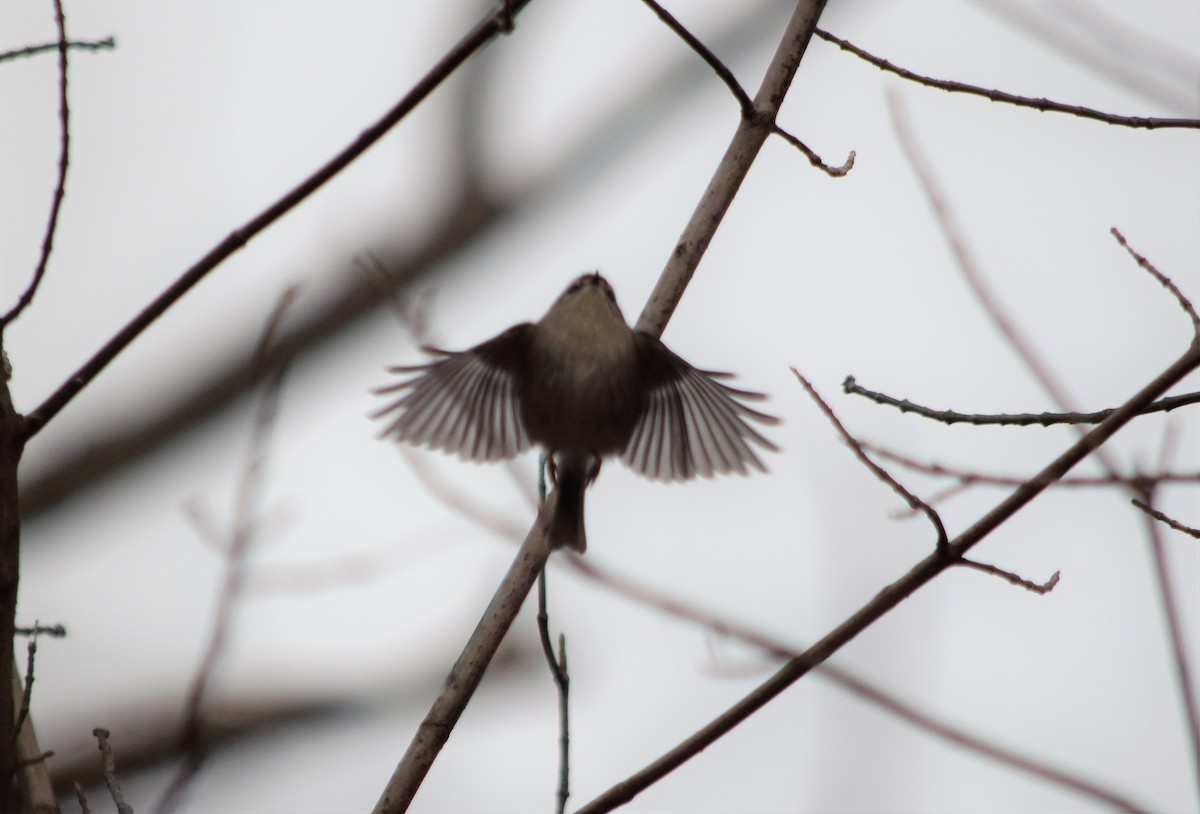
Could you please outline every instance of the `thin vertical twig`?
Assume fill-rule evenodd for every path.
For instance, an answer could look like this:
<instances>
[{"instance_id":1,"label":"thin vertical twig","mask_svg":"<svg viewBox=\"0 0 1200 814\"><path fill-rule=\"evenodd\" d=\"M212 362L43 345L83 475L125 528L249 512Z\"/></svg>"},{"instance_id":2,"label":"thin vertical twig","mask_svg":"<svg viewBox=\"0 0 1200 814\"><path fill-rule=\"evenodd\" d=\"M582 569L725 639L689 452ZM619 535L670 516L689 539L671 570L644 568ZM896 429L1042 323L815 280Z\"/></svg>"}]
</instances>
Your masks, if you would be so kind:
<instances>
[{"instance_id":1,"label":"thin vertical twig","mask_svg":"<svg viewBox=\"0 0 1200 814\"><path fill-rule=\"evenodd\" d=\"M134 814L134 810L126 801L116 774L115 758L109 739L112 733L107 729L98 727L93 730L93 736L97 738L99 749L102 755L103 769L103 779L119 814Z\"/></svg>"},{"instance_id":2,"label":"thin vertical twig","mask_svg":"<svg viewBox=\"0 0 1200 814\"><path fill-rule=\"evenodd\" d=\"M1200 798L1200 717L1187 648L1164 544L1160 527L1153 517L1146 513L1140 513L1149 547L1164 621L1167 632L1179 699L1182 706L1192 763L1193 779L1196 785L1198 801ZM1153 508L1154 496L1150 490L1144 490L1141 500L1149 507Z\"/></svg>"},{"instance_id":3,"label":"thin vertical twig","mask_svg":"<svg viewBox=\"0 0 1200 814\"><path fill-rule=\"evenodd\" d=\"M59 84L58 91L60 142L58 162L58 177L52 199L50 213L43 238L40 256L30 283L17 302L0 320L0 329L16 320L31 303L44 277L52 250L62 204L65 194L65 186L69 163L70 143L70 111L68 101L68 55L69 43L67 37L65 19L61 0L53 0L55 19L58 31L58 56Z\"/></svg>"},{"instance_id":4,"label":"thin vertical twig","mask_svg":"<svg viewBox=\"0 0 1200 814\"><path fill-rule=\"evenodd\" d=\"M565 634L560 633L558 640L558 652L556 653L550 636L545 567L538 580L538 600L539 608L537 617L538 631L543 653L557 690L559 713L559 778L556 799L556 814L564 814L570 794L570 748L569 689L570 680L567 666L566 643Z\"/></svg>"},{"instance_id":5,"label":"thin vertical twig","mask_svg":"<svg viewBox=\"0 0 1200 814\"><path fill-rule=\"evenodd\" d=\"M270 438L277 422L280 394L287 366L278 365L265 373L265 383L252 426L247 458L237 490L228 548L225 552L225 569L209 639L186 702L181 748L184 753L184 761L162 795L158 807L160 811L170 812L177 806L187 786L203 764L207 756L203 741L203 712L218 665L225 652L232 629L235 610L241 597L247 571L247 560L258 529L258 506L261 496ZM285 313L296 298L299 289L293 287L286 290L277 303L264 329L254 359L254 364L263 364L279 330Z\"/></svg>"}]
</instances>

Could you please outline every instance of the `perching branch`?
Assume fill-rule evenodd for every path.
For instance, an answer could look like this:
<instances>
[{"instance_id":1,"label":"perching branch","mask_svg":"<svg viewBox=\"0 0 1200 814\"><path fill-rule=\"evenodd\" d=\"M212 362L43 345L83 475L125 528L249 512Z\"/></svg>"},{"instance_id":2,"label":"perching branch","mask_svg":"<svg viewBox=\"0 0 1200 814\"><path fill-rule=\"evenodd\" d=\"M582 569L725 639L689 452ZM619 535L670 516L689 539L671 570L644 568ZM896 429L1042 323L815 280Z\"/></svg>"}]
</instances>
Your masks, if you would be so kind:
<instances>
[{"instance_id":1,"label":"perching branch","mask_svg":"<svg viewBox=\"0 0 1200 814\"><path fill-rule=\"evenodd\" d=\"M446 680L444 687L427 714L388 783L374 810L375 814L396 814L407 810L421 784L475 691L495 653L542 570L551 552L547 535L557 495L553 493L542 509L499 588Z\"/></svg>"}]
</instances>

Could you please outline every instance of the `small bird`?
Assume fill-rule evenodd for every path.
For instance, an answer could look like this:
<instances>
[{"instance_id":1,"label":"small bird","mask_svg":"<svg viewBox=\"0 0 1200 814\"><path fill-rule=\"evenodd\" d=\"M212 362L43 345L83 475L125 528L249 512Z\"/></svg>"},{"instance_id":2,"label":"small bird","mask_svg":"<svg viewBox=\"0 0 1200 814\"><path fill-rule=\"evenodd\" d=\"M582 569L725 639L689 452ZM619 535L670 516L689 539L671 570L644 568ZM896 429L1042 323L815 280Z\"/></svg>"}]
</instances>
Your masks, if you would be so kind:
<instances>
[{"instance_id":1,"label":"small bird","mask_svg":"<svg viewBox=\"0 0 1200 814\"><path fill-rule=\"evenodd\" d=\"M388 368L410 377L375 391L379 394L403 394L372 417L392 417L381 437L453 453L466 460L489 461L512 458L537 443L545 450L558 496L549 532L550 546L586 551L583 511L584 491L597 476L603 458L616 455L635 472L654 480L672 481L732 472L747 474L747 465L766 471L750 442L769 450L778 449L745 420L775 425L778 419L747 407L743 401L764 399L764 395L732 388L719 381L731 374L697 370L666 347L656 336L628 327L609 283L597 272L578 277L537 323L521 323L462 353L423 348L439 358L425 365Z\"/></svg>"}]
</instances>

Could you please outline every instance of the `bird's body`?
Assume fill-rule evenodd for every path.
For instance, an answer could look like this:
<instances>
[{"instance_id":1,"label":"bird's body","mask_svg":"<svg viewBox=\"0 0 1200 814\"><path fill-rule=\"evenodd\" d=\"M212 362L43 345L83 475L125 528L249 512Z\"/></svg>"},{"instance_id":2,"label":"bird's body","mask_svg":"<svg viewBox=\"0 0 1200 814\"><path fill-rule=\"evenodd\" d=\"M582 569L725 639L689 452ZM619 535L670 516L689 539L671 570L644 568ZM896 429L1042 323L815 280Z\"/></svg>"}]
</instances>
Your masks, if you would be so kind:
<instances>
[{"instance_id":1,"label":"bird's body","mask_svg":"<svg viewBox=\"0 0 1200 814\"><path fill-rule=\"evenodd\" d=\"M657 337L631 329L624 320L609 284L598 273L578 277L538 323L520 324L463 353L440 352L445 358L424 366L394 369L421 374L380 391L408 391L378 414L400 413L383 433L398 440L442 449L476 461L511 457L534 443L547 451L558 495L550 532L552 543L584 551L583 496L605 457L621 455L625 463L651 479L673 480L733 471L745 473L747 463L764 470L747 439L771 450L775 447L744 422L743 415L770 424L776 420L747 407L738 400L762 397L728 387L715 379L725 375L696 370L665 347Z\"/></svg>"}]
</instances>

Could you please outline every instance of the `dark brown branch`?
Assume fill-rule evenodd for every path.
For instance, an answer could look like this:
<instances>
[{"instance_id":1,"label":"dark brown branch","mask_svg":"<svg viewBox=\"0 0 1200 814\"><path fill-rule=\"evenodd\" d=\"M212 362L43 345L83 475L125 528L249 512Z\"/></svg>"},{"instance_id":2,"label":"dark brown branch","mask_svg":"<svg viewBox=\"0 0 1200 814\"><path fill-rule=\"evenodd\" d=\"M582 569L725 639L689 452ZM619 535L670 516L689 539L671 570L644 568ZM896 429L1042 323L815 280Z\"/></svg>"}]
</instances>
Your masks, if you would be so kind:
<instances>
[{"instance_id":1,"label":"dark brown branch","mask_svg":"<svg viewBox=\"0 0 1200 814\"><path fill-rule=\"evenodd\" d=\"M915 566L900 579L886 587L869 602L802 654L790 660L766 682L694 734L643 769L613 787L579 810L579 814L595 814L613 810L668 774L723 736L836 652L864 630L949 567L1057 480L1103 444L1150 403L1200 365L1200 343L1197 343L1105 420L1077 441L1066 451L948 544L946 554L936 551Z\"/></svg>"},{"instance_id":2,"label":"dark brown branch","mask_svg":"<svg viewBox=\"0 0 1200 814\"><path fill-rule=\"evenodd\" d=\"M947 91L979 96L993 101L1046 112L1064 113L1078 117L1126 127L1146 129L1181 128L1200 129L1200 120L1196 119L1123 116L1104 112L1081 106L1068 105L1041 98L1024 97L997 90L993 90L958 82L927 77L897 66L819 28L815 35L883 70L919 84Z\"/></svg>"},{"instance_id":3,"label":"dark brown branch","mask_svg":"<svg viewBox=\"0 0 1200 814\"><path fill-rule=\"evenodd\" d=\"M1098 424L1112 414L1115 407L1089 413L1071 413L971 414L948 410L939 410L859 386L854 376L847 376L842 385L843 393L862 396L882 405L895 407L902 412L911 412L917 415L947 424L964 423L980 425L1026 426L1035 425L1046 426L1068 424ZM1161 399L1148 406L1142 413L1167 412L1187 405L1200 403L1200 393L1189 393Z\"/></svg>"},{"instance_id":4,"label":"dark brown branch","mask_svg":"<svg viewBox=\"0 0 1200 814\"><path fill-rule=\"evenodd\" d=\"M211 271L341 171L398 123L471 56L511 24L512 17L528 4L529 0L510 0L490 14L459 42L387 113L332 159L280 199L213 248L140 313L27 417L27 436L33 436L85 387L141 333Z\"/></svg>"},{"instance_id":5,"label":"dark brown branch","mask_svg":"<svg viewBox=\"0 0 1200 814\"><path fill-rule=\"evenodd\" d=\"M1193 537L1200 539L1200 529L1193 528L1171 518L1165 514L1153 508L1147 503L1139 499L1135 498L1131 500L1133 505L1157 520L1165 524L1171 528Z\"/></svg>"},{"instance_id":6,"label":"dark brown branch","mask_svg":"<svg viewBox=\"0 0 1200 814\"><path fill-rule=\"evenodd\" d=\"M728 67L700 40L696 37L676 18L655 0L642 0L659 18L665 24L704 60L727 86L739 104L743 118L753 118L758 114L749 95L741 85Z\"/></svg>"},{"instance_id":7,"label":"dark brown branch","mask_svg":"<svg viewBox=\"0 0 1200 814\"><path fill-rule=\"evenodd\" d=\"M52 250L63 199L69 162L70 138L68 94L68 42L61 0L55 0L54 7L59 39L57 44L59 81L58 85L59 129L60 146L58 162L58 176L52 199L50 212L42 243L41 252L30 283L15 305L0 320L0 330L15 320L32 301L44 277Z\"/></svg>"},{"instance_id":8,"label":"dark brown branch","mask_svg":"<svg viewBox=\"0 0 1200 814\"><path fill-rule=\"evenodd\" d=\"M60 47L60 41L33 46L29 46L0 53L0 63L24 57L32 56L50 51L57 51ZM116 46L114 38L110 36L100 40L66 40L67 49L86 51L114 50Z\"/></svg>"}]
</instances>

